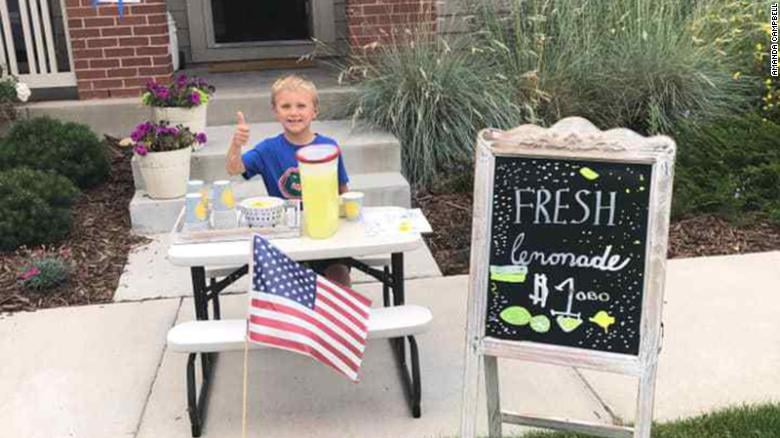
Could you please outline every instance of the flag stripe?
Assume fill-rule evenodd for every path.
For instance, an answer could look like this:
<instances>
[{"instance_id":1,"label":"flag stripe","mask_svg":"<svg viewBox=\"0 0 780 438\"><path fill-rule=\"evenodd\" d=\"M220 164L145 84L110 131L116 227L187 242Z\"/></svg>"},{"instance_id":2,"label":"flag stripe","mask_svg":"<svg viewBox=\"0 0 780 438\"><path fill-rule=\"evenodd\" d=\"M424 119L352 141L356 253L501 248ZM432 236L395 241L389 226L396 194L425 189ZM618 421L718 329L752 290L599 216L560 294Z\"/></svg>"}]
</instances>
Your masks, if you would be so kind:
<instances>
[{"instance_id":1,"label":"flag stripe","mask_svg":"<svg viewBox=\"0 0 780 438\"><path fill-rule=\"evenodd\" d=\"M358 321L358 325L355 324L350 320L344 317L334 309L321 299L320 299L317 304L315 311L317 314L329 320L350 333L355 334L363 343L366 338L368 330L367 324L365 324L363 320Z\"/></svg>"},{"instance_id":2,"label":"flag stripe","mask_svg":"<svg viewBox=\"0 0 780 438\"><path fill-rule=\"evenodd\" d=\"M274 336L262 334L257 332L250 331L249 336L250 340L257 343L268 345L311 356L318 361L326 365L349 378L356 383L359 379L358 373L347 368L343 368L330 361L329 359L306 343L298 342L291 340Z\"/></svg>"},{"instance_id":3,"label":"flag stripe","mask_svg":"<svg viewBox=\"0 0 780 438\"><path fill-rule=\"evenodd\" d=\"M348 287L343 285L337 284L324 277L320 277L319 279L323 284L327 286L331 289L337 289L343 292L347 298L354 302L356 306L363 309L367 312L370 307L371 301L367 297L363 296L352 289Z\"/></svg>"},{"instance_id":4,"label":"flag stripe","mask_svg":"<svg viewBox=\"0 0 780 438\"><path fill-rule=\"evenodd\" d=\"M267 318L255 315L250 316L250 323L257 327L265 327L279 330L284 332L301 335L311 340L318 345L320 345L333 355L341 362L350 368L356 371L359 367L360 357L355 357L347 352L340 350L337 346L325 339L317 332L300 325L275 319Z\"/></svg>"},{"instance_id":5,"label":"flag stripe","mask_svg":"<svg viewBox=\"0 0 780 438\"><path fill-rule=\"evenodd\" d=\"M361 318L367 318L369 312L367 308L356 303L349 299L347 294L343 293L343 291L339 289L335 289L332 285L327 284L321 277L318 277L317 285L320 290L324 290L329 295L338 300L344 308L356 313Z\"/></svg>"},{"instance_id":6,"label":"flag stripe","mask_svg":"<svg viewBox=\"0 0 780 438\"><path fill-rule=\"evenodd\" d=\"M367 332L367 322L368 318L359 318L347 312L341 307L337 305L334 307L333 302L324 294L320 294L314 310L324 315L328 318L340 321L349 327L357 333Z\"/></svg>"},{"instance_id":7,"label":"flag stripe","mask_svg":"<svg viewBox=\"0 0 780 438\"><path fill-rule=\"evenodd\" d=\"M357 327L349 322L335 317L330 313L322 311L332 310L322 303L319 303L318 308L313 311L303 306L299 306L285 298L262 292L252 291L253 300L270 303L267 307L266 304L262 307L271 310L277 306L284 306L287 308L293 308L310 315L322 323L327 324L338 333L355 341L360 345L364 344L367 337L367 327Z\"/></svg>"},{"instance_id":8,"label":"flag stripe","mask_svg":"<svg viewBox=\"0 0 780 438\"><path fill-rule=\"evenodd\" d=\"M347 340L337 334L330 328L317 322L309 316L296 311L289 313L284 310L278 311L271 311L255 309L250 317L250 321L256 324L263 324L258 322L261 318L265 320L275 320L284 323L295 324L307 329L323 338L330 344L339 349L345 354L349 355L351 361L359 361L359 358L362 354L362 349L356 347Z\"/></svg>"},{"instance_id":9,"label":"flag stripe","mask_svg":"<svg viewBox=\"0 0 780 438\"><path fill-rule=\"evenodd\" d=\"M346 319L360 329L365 330L364 326L365 326L359 318L352 314L346 309L338 305L338 303L334 303L327 297L323 294L319 294L317 298L318 308L320 304L325 304L332 310L333 315L329 317L336 319L339 315ZM314 309L317 310L322 310L320 309Z\"/></svg>"}]
</instances>

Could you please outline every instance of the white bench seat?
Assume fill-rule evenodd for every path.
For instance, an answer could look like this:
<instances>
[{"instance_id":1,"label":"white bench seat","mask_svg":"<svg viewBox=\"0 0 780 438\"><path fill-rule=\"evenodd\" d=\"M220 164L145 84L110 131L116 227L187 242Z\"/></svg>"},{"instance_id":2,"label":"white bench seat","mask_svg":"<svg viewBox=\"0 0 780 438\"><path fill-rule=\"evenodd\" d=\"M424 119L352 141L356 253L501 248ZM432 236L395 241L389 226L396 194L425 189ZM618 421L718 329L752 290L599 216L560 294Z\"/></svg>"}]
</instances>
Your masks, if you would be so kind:
<instances>
[{"instance_id":1,"label":"white bench seat","mask_svg":"<svg viewBox=\"0 0 780 438\"><path fill-rule=\"evenodd\" d=\"M177 325L168 331L167 344L172 351L184 353L205 353L243 350L246 330L246 320L242 319L228 320L189 321ZM403 305L391 307L372 308L368 328L368 339L404 337L419 334L427 331L433 318L431 311L426 307L415 305ZM265 348L260 345L249 343L252 349Z\"/></svg>"}]
</instances>

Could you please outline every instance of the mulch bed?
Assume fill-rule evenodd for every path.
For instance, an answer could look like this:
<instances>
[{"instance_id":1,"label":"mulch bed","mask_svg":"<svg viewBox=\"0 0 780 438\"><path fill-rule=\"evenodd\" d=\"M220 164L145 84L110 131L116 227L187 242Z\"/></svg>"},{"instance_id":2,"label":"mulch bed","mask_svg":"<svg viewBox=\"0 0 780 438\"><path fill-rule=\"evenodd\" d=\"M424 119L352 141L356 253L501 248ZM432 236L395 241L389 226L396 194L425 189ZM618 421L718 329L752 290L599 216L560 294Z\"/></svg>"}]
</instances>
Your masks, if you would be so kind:
<instances>
[{"instance_id":1,"label":"mulch bed","mask_svg":"<svg viewBox=\"0 0 780 438\"><path fill-rule=\"evenodd\" d=\"M106 139L107 146L110 151L112 171L108 181L83 193L73 208L74 220L69 238L55 245L21 248L13 252L0 252L0 313L64 306L110 302L118 285L129 251L133 247L148 241L144 238L131 234L128 205L134 193L129 151L118 149L115 139ZM60 256L71 266L70 279L63 285L44 293L29 291L18 285L18 275L28 267L31 257Z\"/></svg>"},{"instance_id":2,"label":"mulch bed","mask_svg":"<svg viewBox=\"0 0 780 438\"><path fill-rule=\"evenodd\" d=\"M703 215L675 221L671 225L668 253L669 258L750 253L780 249L780 225L774 225L762 220L756 220L744 225L735 225L715 216ZM426 241L443 274L448 275L468 274L470 253L472 198L472 193L443 193L417 192L414 197L415 205L422 209L433 229L433 233L426 237Z\"/></svg>"}]
</instances>

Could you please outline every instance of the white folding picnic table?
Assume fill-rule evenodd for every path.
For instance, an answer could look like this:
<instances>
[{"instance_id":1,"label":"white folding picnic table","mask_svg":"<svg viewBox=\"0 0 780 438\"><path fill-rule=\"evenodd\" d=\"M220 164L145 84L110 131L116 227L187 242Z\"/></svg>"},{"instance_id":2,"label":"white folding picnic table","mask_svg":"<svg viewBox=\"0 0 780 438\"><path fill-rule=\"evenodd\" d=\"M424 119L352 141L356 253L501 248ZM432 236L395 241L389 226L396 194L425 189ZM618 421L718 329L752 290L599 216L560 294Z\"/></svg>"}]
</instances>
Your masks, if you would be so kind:
<instances>
[{"instance_id":1,"label":"white folding picnic table","mask_svg":"<svg viewBox=\"0 0 780 438\"><path fill-rule=\"evenodd\" d=\"M419 233L386 232L369 235L364 222L351 222L342 220L335 235L327 239L312 239L304 236L300 237L269 239L271 243L294 260L305 261L328 259L341 259L347 264L375 278L383 284L384 307L405 305L403 256L405 252L413 250L424 244ZM174 265L190 267L196 320L220 319L219 293L248 272L247 264L250 256L250 238L244 240L222 241L199 243L172 243L167 251L169 259ZM190 351L187 367L188 404L193 436L199 436L202 428L212 375L217 356L213 349L205 351ZM420 417L421 390L418 348L413 335L390 338L404 383L404 387L413 417ZM391 254L390 265L378 270L359 260L360 257ZM219 280L212 278L207 285L206 268L231 267L236 267ZM197 355L201 355L202 382L199 390L196 385L195 366ZM406 362L406 345L408 341L411 361L409 369ZM212 301L212 315L207 304ZM375 211L389 207L374 207ZM371 211L373 207L366 207L364 211Z\"/></svg>"}]
</instances>

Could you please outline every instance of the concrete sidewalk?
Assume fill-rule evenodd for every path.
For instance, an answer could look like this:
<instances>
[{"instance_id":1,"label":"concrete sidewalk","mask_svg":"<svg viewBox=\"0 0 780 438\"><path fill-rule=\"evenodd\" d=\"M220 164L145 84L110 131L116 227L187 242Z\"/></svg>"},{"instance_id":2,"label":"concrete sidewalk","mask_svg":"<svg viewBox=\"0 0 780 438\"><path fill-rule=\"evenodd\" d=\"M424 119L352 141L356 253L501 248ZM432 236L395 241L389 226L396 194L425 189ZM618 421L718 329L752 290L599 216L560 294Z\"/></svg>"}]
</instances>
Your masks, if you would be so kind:
<instances>
[{"instance_id":1,"label":"concrete sidewalk","mask_svg":"<svg viewBox=\"0 0 780 438\"><path fill-rule=\"evenodd\" d=\"M0 416L3 437L190 437L185 396L185 355L165 351L165 333L175 322L193 318L191 300L180 297L139 302L57 309L6 316L0 319L0 356L7 358L0 369ZM468 276L411 279L407 284L408 301L431 307L436 319L430 332L419 337L423 382L423 417L412 419L405 403L387 341L370 342L360 384L354 386L311 360L281 351L257 351L250 354L249 436L288 437L457 437L459 425L466 301ZM656 419L667 420L737 404L780 400L780 375L775 368L780 359L780 332L774 322L780 305L780 251L750 255L671 260L667 267L664 349L660 357L656 404ZM501 360L502 404L506 409L594 421L633 420L635 379L550 366ZM203 437L241 437L242 353L220 355ZM230 295L224 298L226 317L243 315L245 295ZM361 284L358 289L378 297L378 284ZM480 430L486 431L484 406L480 413Z\"/></svg>"}]
</instances>

